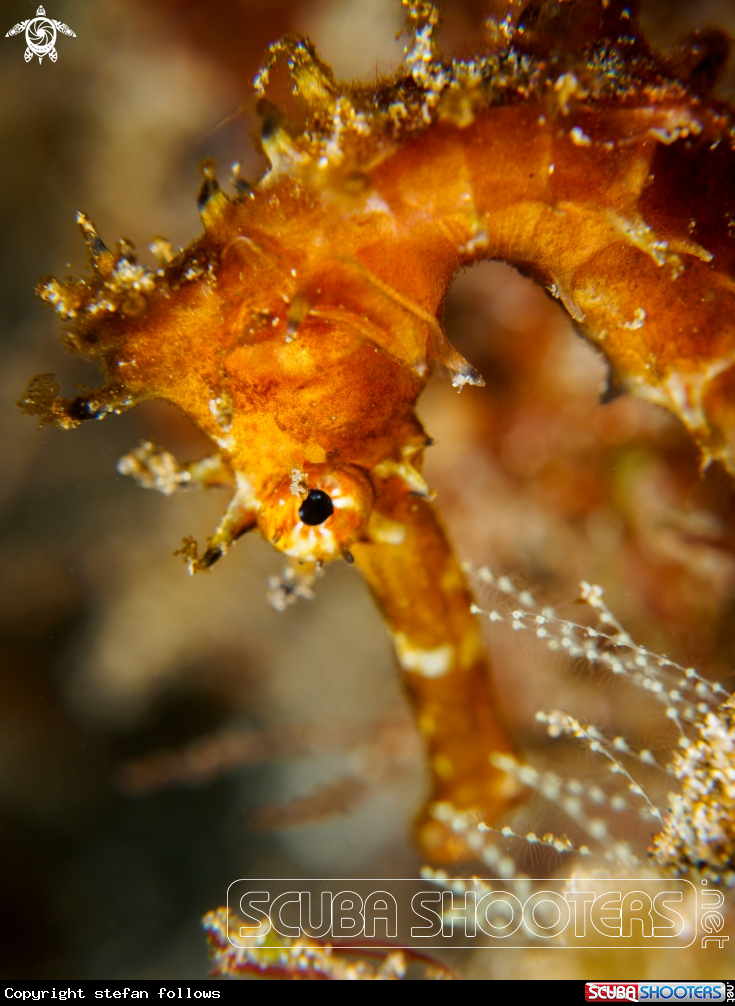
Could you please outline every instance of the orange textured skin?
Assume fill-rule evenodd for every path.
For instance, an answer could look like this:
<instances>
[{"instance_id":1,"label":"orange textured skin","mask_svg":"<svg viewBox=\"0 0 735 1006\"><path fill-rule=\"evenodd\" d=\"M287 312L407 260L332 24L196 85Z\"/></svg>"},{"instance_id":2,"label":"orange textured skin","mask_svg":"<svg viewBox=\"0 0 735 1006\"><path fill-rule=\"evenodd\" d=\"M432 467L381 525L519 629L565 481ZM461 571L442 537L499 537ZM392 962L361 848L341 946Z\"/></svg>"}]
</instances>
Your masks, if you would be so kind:
<instances>
[{"instance_id":1,"label":"orange textured skin","mask_svg":"<svg viewBox=\"0 0 735 1006\"><path fill-rule=\"evenodd\" d=\"M715 457L734 470L735 298L730 208L733 174L730 110L702 99L648 52L623 4L580 0L565 4L531 3L502 46L471 63L442 64L425 44L437 20L430 3L407 5L417 34L408 55L409 75L374 90L339 88L308 45L295 39L274 46L272 61L286 59L295 94L291 122L263 98L263 147L272 167L253 190L230 199L220 189L208 165L200 198L205 234L153 274L138 264L128 246L109 253L86 218L81 218L94 269L89 280L43 283L39 291L67 323L69 347L99 361L108 379L103 389L70 401L60 399L48 374L32 384L22 407L65 428L154 397L178 405L217 446L224 475L235 487L232 505L203 557L187 546L191 571L211 565L240 533L256 525L279 550L304 565L353 556L384 614L430 751L433 798L493 820L519 796L516 785L488 763L491 752L512 749L492 694L468 587L431 507L420 472L426 437L413 409L433 366L443 366L458 387L480 379L445 340L437 321L448 286L459 268L483 258L503 258L546 285L608 358L614 383L674 411L700 443L705 461ZM472 855L427 809L419 820L418 837L424 853L439 863ZM311 489L323 489L335 500L335 514L315 529L300 524L293 472ZM572 17L568 51L545 52L563 27L558 17ZM711 183L722 183L719 209L713 216Z\"/></svg>"}]
</instances>

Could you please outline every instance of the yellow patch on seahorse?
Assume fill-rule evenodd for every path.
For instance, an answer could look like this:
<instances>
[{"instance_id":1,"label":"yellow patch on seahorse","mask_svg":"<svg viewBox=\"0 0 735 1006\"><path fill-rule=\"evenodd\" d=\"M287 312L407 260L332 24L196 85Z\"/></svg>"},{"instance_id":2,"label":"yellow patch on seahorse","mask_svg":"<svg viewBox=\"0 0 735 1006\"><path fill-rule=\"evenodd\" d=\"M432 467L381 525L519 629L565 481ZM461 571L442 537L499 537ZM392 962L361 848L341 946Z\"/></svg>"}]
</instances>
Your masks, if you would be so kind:
<instances>
[{"instance_id":1,"label":"yellow patch on seahorse","mask_svg":"<svg viewBox=\"0 0 735 1006\"><path fill-rule=\"evenodd\" d=\"M419 674L427 678L439 678L449 673L453 668L455 660L455 648L450 645L446 645L430 649L421 648L412 644L408 637L402 632L392 633L399 663L404 670Z\"/></svg>"}]
</instances>

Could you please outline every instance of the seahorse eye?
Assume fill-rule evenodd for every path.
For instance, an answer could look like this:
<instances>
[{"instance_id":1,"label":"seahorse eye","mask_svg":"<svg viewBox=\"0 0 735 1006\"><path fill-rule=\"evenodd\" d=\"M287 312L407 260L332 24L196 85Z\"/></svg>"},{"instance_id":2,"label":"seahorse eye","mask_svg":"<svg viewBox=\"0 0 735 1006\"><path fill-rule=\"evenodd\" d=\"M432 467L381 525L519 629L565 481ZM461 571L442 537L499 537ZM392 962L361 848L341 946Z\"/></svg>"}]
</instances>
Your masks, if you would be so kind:
<instances>
[{"instance_id":1,"label":"seahorse eye","mask_svg":"<svg viewBox=\"0 0 735 1006\"><path fill-rule=\"evenodd\" d=\"M315 526L323 523L333 514L334 510L333 504L329 495L325 492L321 490L309 490L308 495L299 508L299 517L305 525Z\"/></svg>"}]
</instances>

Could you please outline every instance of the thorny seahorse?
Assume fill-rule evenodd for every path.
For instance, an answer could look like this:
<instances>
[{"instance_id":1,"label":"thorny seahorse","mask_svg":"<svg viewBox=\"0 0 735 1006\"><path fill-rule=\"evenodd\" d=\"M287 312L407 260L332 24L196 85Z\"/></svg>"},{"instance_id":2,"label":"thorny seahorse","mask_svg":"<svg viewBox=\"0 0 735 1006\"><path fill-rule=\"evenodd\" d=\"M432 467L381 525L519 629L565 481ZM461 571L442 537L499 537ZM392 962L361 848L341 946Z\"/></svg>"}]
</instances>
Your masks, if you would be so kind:
<instances>
[{"instance_id":1,"label":"thorny seahorse","mask_svg":"<svg viewBox=\"0 0 735 1006\"><path fill-rule=\"evenodd\" d=\"M432 3L406 1L410 32L405 65L395 78L372 87L339 85L305 38L276 42L255 83L262 120L261 143L270 167L254 187L237 178L232 196L220 189L212 163L205 163L199 202L205 233L176 255L163 240L153 243L160 267L154 272L138 262L128 241L109 251L86 216L78 216L93 267L87 279L43 280L38 292L66 324L68 349L99 361L107 382L94 391L63 400L52 374L34 379L21 406L43 422L69 428L156 397L178 406L218 448L213 456L186 466L147 444L122 461L140 483L169 492L183 483L232 486L232 501L202 556L189 539L183 550L191 572L211 567L240 535L254 527L304 571L341 556L362 571L385 617L429 753L434 791L416 826L419 846L434 863L472 858L472 852L430 812L436 800L492 821L519 798L517 784L489 763L489 755L512 747L495 698L467 583L439 521L420 469L428 439L413 410L433 367L446 370L457 388L483 380L448 343L438 321L446 291L458 269L481 259L503 259L546 286L609 360L612 385L669 408L701 444L704 464L715 458L735 471L735 240L734 132L731 110L708 96L728 47L722 33L695 33L668 62L651 52L638 31L635 5L614 0L534 0L510 5L504 17L486 20L484 51L474 59L446 61L436 53L437 10ZM278 108L268 97L278 73L291 90Z\"/></svg>"}]
</instances>

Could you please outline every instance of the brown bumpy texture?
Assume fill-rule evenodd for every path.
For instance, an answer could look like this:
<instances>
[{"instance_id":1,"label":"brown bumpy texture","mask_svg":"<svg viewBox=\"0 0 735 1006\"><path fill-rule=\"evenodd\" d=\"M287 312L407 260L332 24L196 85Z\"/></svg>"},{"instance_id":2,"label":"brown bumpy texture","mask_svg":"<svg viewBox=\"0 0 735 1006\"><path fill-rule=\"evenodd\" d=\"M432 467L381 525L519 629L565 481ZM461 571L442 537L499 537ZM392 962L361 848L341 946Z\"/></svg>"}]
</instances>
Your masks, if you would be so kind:
<instances>
[{"instance_id":1,"label":"brown bumpy texture","mask_svg":"<svg viewBox=\"0 0 735 1006\"><path fill-rule=\"evenodd\" d=\"M611 386L660 404L678 416L701 447L703 464L716 460L735 471L735 287L735 188L733 115L710 95L728 48L721 33L698 33L666 61L650 51L637 28L636 5L615 0L531 0L486 23L484 49L472 59L444 63L434 49L438 13L431 3L405 3L411 28L403 73L372 88L337 83L306 39L288 38L276 43L255 83L262 119L261 143L271 167L254 187L236 178L233 195L225 195L207 162L199 200L205 233L177 255L163 240L155 243L160 269L147 270L126 241L109 251L88 219L79 215L93 267L87 279L42 282L38 291L66 324L68 348L98 361L107 379L100 389L64 401L51 375L35 378L21 406L42 421L68 428L156 397L177 405L212 440L217 455L185 467L147 443L122 460L122 470L167 493L187 481L233 485L233 501L203 555L191 540L182 549L192 572L212 565L241 533L255 527L304 570L342 555L362 570L385 616L427 742L434 782L432 798L491 819L518 798L518 785L489 763L491 753L512 749L488 681L487 665L464 577L433 511L420 467L428 440L413 410L433 368L446 371L458 389L482 380L448 343L438 321L446 291L458 269L481 259L504 259L547 287L609 361ZM472 857L427 809L417 825L422 852L437 862ZM304 526L297 511L310 488L330 494L335 513L319 526Z\"/></svg>"}]
</instances>

